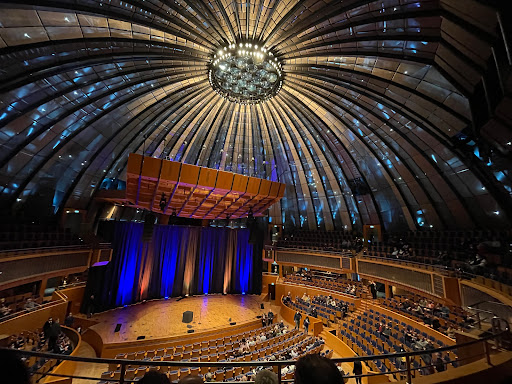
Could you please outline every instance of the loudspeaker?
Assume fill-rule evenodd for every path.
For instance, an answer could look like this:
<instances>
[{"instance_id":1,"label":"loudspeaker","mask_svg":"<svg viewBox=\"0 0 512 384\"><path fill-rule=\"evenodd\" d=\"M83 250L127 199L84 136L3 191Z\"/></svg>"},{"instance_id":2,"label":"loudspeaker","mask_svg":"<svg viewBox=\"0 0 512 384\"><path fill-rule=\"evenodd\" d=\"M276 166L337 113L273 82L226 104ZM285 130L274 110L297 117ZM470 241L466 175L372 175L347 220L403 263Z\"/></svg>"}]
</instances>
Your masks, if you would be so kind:
<instances>
[{"instance_id":1,"label":"loudspeaker","mask_svg":"<svg viewBox=\"0 0 512 384\"><path fill-rule=\"evenodd\" d=\"M141 340L145 339L145 337L143 334L142 336L138 336L137 339L137 340Z\"/></svg>"},{"instance_id":2,"label":"loudspeaker","mask_svg":"<svg viewBox=\"0 0 512 384\"><path fill-rule=\"evenodd\" d=\"M188 323L192 322L193 318L193 312L191 311L186 311L182 313L184 314L183 315L182 322L184 323Z\"/></svg>"},{"instance_id":3,"label":"loudspeaker","mask_svg":"<svg viewBox=\"0 0 512 384\"><path fill-rule=\"evenodd\" d=\"M230 325L236 325L236 322L230 322Z\"/></svg>"},{"instance_id":4,"label":"loudspeaker","mask_svg":"<svg viewBox=\"0 0 512 384\"><path fill-rule=\"evenodd\" d=\"M187 333L194 333L195 330L194 329L191 329L187 330Z\"/></svg>"},{"instance_id":5,"label":"loudspeaker","mask_svg":"<svg viewBox=\"0 0 512 384\"><path fill-rule=\"evenodd\" d=\"M262 302L260 305L261 310L262 309L264 309L264 305Z\"/></svg>"},{"instance_id":6,"label":"loudspeaker","mask_svg":"<svg viewBox=\"0 0 512 384\"><path fill-rule=\"evenodd\" d=\"M119 332L122 326L122 325L121 323L117 323L117 324L114 331L115 333Z\"/></svg>"}]
</instances>

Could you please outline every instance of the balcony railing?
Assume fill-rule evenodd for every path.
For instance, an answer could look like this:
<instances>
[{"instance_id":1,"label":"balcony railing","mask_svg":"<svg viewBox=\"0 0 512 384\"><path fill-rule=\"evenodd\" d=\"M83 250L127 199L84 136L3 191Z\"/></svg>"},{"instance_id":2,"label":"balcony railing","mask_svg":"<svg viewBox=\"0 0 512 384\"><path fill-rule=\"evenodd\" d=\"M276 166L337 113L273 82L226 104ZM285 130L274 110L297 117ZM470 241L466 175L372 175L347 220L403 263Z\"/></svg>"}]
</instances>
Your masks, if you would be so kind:
<instances>
[{"instance_id":1,"label":"balcony railing","mask_svg":"<svg viewBox=\"0 0 512 384\"><path fill-rule=\"evenodd\" d=\"M398 379L405 379L409 383L413 383L415 377L419 375L419 371L425 372L434 369L436 364L418 366L417 362L421 355L447 352L465 349L473 352L465 353L463 358L444 363L458 366L485 359L490 367L493 363L493 356L501 351L510 347L510 332L508 323L496 317L495 321L498 326L494 329L496 333L487 336L480 339L461 344L429 350L346 358L336 358L331 360L336 364L345 363L351 363L355 361L372 362L378 361L378 367L393 367L395 369L384 368L379 372L371 372L357 377L393 375ZM157 370L161 372L169 372L171 376L175 371L168 369L181 367L201 369L205 367L212 368L261 367L270 368L278 374L278 384L285 382L294 382L289 378L283 378L281 372L282 367L296 365L296 360L270 361L242 361L238 360L214 362L184 361L159 361L91 358L27 351L17 351L18 355L29 358L33 356L49 360L70 361L84 363L101 364L113 366L119 366L117 377L110 378L73 375L69 374L59 374L48 372L45 376L100 381L123 384L138 381L133 377L127 377L127 367L146 367L146 370ZM346 378L355 378L355 375L347 375ZM394 366L399 364L399 369Z\"/></svg>"}]
</instances>

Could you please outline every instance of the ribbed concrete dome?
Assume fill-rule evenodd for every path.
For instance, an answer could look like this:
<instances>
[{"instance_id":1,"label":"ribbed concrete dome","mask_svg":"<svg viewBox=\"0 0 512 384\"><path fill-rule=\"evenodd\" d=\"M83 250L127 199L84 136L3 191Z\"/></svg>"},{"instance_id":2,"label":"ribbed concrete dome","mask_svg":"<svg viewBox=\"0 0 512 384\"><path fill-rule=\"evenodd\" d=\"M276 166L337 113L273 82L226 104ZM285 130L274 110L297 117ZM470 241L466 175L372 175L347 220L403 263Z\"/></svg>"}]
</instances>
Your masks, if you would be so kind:
<instances>
[{"instance_id":1,"label":"ribbed concrete dome","mask_svg":"<svg viewBox=\"0 0 512 384\"><path fill-rule=\"evenodd\" d=\"M495 10L473 1L290 1L280 0L244 2L236 1L18 1L0 8L0 194L10 205L22 204L41 188L52 190L54 211L65 208L86 209L105 178L123 178L128 154L133 152L285 182L288 186L283 200L269 211L273 221L304 228L341 229L361 228L362 224L381 224L388 229L440 228L507 225L510 208L510 158L489 150L473 136L483 123L476 110L481 104L482 86L499 32ZM208 68L219 47L246 40L256 41L279 56L283 71L282 89L271 99L255 105L241 105L225 99L213 90L208 79Z\"/></svg>"}]
</instances>

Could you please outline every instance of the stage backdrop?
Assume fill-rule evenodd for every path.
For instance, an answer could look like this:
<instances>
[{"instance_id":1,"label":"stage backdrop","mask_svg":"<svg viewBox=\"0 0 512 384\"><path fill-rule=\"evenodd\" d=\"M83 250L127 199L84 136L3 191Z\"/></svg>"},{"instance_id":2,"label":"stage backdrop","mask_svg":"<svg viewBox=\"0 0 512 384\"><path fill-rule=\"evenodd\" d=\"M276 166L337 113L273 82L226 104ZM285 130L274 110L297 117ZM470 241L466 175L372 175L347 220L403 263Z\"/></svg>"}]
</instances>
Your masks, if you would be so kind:
<instances>
[{"instance_id":1,"label":"stage backdrop","mask_svg":"<svg viewBox=\"0 0 512 384\"><path fill-rule=\"evenodd\" d=\"M106 273L99 305L104 309L130 304L148 299L188 295L216 293L261 294L261 254L262 240L256 244L249 243L250 233L248 229L239 229L161 225L155 226L152 239L148 241L143 241L143 223L116 222L113 239L113 256Z\"/></svg>"}]
</instances>

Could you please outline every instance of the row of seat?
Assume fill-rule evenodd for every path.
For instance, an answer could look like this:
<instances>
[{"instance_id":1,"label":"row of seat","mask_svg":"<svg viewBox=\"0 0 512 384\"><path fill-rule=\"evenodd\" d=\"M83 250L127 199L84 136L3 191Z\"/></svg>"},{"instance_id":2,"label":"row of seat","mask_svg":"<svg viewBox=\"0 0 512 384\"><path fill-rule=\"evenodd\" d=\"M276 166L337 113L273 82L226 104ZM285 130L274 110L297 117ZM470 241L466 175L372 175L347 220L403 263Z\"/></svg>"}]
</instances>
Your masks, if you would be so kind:
<instances>
[{"instance_id":1,"label":"row of seat","mask_svg":"<svg viewBox=\"0 0 512 384\"><path fill-rule=\"evenodd\" d=\"M446 332L449 327L456 329L460 328L466 330L470 330L471 327L466 323L464 321L462 317L455 314L450 313L447 318L443 317L438 317L441 327L438 331ZM382 301L382 305L383 305L408 317L414 320L419 321L423 321L422 315L416 312L412 311L408 311L401 306L399 302L392 299L387 299Z\"/></svg>"},{"instance_id":2,"label":"row of seat","mask_svg":"<svg viewBox=\"0 0 512 384\"><path fill-rule=\"evenodd\" d=\"M262 361L269 358L272 355L279 355L289 350L306 345L313 342L314 338L298 331L293 331L289 333L292 337L282 341L272 339L273 343L268 344L266 347L257 348L249 354L235 358L229 358L221 360L210 360L211 356L203 356L196 358L181 360L183 362L199 362L218 361L225 362L226 366L220 369L213 369L207 366L200 367L184 367L177 369L173 367L159 366L146 367L143 360L140 366L128 366L126 370L125 380L136 380L141 378L147 372L153 370L166 374L172 382L176 382L180 378L190 374L202 376L209 372L213 374L215 381L233 381L239 379L244 374L248 376L252 375L253 366L237 367L230 367L230 363L237 361ZM119 365L116 371L103 372L102 376L102 380L119 380L121 373ZM318 352L322 349L318 347L311 350L307 353L314 353ZM154 359L151 361L173 361L163 359L159 360Z\"/></svg>"},{"instance_id":3,"label":"row of seat","mask_svg":"<svg viewBox=\"0 0 512 384\"><path fill-rule=\"evenodd\" d=\"M403 347L405 351L413 351L412 345L406 341L403 331L413 331L420 335L431 342L434 348L444 347L444 343L434 337L392 317L382 313L376 312L371 309L369 313L358 310L355 318L351 318L348 322L344 322L340 328L340 336L342 340L358 354L375 355L401 352ZM373 369L384 373L389 371L403 369L402 363L401 359L392 359L383 361L377 359L371 362L370 367ZM380 323L391 324L392 329L388 338L378 332L378 327ZM452 363L453 368L457 365L456 360L456 354L449 352L444 354L445 361ZM426 364L418 357L415 357L412 363L414 367L418 369Z\"/></svg>"},{"instance_id":4,"label":"row of seat","mask_svg":"<svg viewBox=\"0 0 512 384\"><path fill-rule=\"evenodd\" d=\"M238 347L242 339L247 339L269 331L275 326L275 324L257 328L244 332L240 332L229 336L193 343L181 345L169 346L161 348L128 353L121 353L116 355L115 359L142 360L149 358L151 359L156 357L173 356L177 354L183 355L187 358L197 357L199 355L203 355L207 351L206 355L223 353Z\"/></svg>"},{"instance_id":5,"label":"row of seat","mask_svg":"<svg viewBox=\"0 0 512 384\"><path fill-rule=\"evenodd\" d=\"M284 282L291 282L297 284L307 285L329 290L333 291L347 295L357 297L367 297L368 293L367 287L361 282L349 280L343 281L338 281L319 278L314 277L310 280L304 280L301 276L295 275L287 275ZM350 294L346 292L349 285L355 285L356 287L355 294Z\"/></svg>"}]
</instances>

